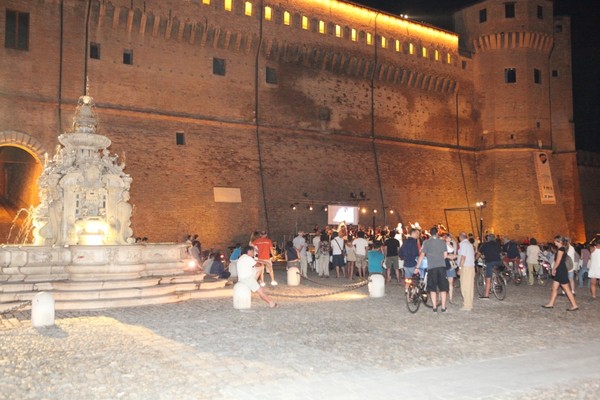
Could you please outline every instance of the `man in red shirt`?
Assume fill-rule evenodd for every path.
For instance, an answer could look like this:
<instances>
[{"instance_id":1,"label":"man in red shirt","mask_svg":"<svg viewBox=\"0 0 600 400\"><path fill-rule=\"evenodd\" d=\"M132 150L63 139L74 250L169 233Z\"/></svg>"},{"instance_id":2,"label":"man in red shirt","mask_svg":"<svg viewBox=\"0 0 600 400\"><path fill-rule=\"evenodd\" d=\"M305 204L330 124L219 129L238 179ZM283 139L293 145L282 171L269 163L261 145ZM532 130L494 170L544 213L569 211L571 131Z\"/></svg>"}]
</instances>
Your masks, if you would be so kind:
<instances>
[{"instance_id":1,"label":"man in red shirt","mask_svg":"<svg viewBox=\"0 0 600 400\"><path fill-rule=\"evenodd\" d=\"M271 240L267 237L267 233L264 231L262 231L257 239L252 243L258 250L257 258L259 262L263 264L271 277L271 285L276 287L277 283L275 280L273 268L271 259L271 255L273 244ZM265 286L264 277L264 271L260 279L261 280L260 285L264 287Z\"/></svg>"}]
</instances>

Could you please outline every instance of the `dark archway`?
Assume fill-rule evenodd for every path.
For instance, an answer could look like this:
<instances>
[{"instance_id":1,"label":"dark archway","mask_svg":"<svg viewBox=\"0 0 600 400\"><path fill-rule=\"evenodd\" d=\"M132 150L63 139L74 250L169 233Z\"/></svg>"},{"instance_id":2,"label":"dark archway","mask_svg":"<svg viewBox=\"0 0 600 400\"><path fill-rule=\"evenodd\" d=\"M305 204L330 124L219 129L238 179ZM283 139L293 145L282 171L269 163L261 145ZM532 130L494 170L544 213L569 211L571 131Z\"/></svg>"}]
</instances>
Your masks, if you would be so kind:
<instances>
[{"instance_id":1,"label":"dark archway","mask_svg":"<svg viewBox=\"0 0 600 400\"><path fill-rule=\"evenodd\" d=\"M19 231L27 219L28 212L18 212L22 209L28 210L39 203L37 181L42 171L42 166L36 157L29 152L19 147L8 145L0 145L0 243L14 243L17 238ZM10 238L8 236L13 222L17 216L16 223Z\"/></svg>"}]
</instances>

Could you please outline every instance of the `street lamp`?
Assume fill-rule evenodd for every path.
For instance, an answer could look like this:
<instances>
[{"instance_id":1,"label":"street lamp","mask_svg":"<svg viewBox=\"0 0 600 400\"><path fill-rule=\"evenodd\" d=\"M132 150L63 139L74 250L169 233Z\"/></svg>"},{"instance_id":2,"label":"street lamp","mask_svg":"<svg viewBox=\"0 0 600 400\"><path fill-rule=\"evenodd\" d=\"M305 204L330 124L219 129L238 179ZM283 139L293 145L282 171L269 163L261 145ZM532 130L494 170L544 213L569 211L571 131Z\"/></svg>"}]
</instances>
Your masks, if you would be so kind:
<instances>
[{"instance_id":1,"label":"street lamp","mask_svg":"<svg viewBox=\"0 0 600 400\"><path fill-rule=\"evenodd\" d=\"M480 235L480 243L484 242L483 241L483 221L482 210L486 205L486 201L480 201L476 203L476 205L479 209L480 217L479 231Z\"/></svg>"}]
</instances>

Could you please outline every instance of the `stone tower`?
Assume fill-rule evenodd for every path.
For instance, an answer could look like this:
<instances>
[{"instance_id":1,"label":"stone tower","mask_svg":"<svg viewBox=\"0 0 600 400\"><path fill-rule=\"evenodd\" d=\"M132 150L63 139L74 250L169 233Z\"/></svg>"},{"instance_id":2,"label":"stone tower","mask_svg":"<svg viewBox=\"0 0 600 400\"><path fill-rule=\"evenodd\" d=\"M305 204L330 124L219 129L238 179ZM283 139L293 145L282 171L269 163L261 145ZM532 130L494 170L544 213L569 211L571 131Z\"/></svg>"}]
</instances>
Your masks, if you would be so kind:
<instances>
[{"instance_id":1,"label":"stone tower","mask_svg":"<svg viewBox=\"0 0 600 400\"><path fill-rule=\"evenodd\" d=\"M471 53L476 100L480 105L481 117L480 145L482 149L478 164L479 195L489 205L483 212L487 228L519 237L529 233L519 231L521 226L531 226L531 220L537 220L537 231L554 231L577 237L583 237L583 231L578 181L565 178L567 174L576 172L575 144L572 120L571 61L568 18L553 18L553 1L543 0L486 0L458 12L454 16L455 28L461 35L463 47ZM495 190L486 192L492 186Z\"/></svg>"}]
</instances>

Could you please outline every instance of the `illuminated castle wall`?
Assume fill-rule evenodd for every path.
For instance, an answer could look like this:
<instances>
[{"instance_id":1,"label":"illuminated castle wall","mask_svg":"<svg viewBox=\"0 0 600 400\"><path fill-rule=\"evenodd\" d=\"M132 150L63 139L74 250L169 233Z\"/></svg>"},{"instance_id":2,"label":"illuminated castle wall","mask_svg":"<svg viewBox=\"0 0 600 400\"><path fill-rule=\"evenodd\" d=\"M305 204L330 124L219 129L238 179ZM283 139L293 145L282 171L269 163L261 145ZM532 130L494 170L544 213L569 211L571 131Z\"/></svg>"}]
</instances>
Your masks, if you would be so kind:
<instances>
[{"instance_id":1,"label":"illuminated castle wall","mask_svg":"<svg viewBox=\"0 0 600 400\"><path fill-rule=\"evenodd\" d=\"M454 15L468 52L459 51L459 35L340 1L290 0L276 2L231 0L155 1L6 0L6 10L30 14L28 50L0 48L0 133L19 132L19 144L6 133L2 145L22 147L38 158L55 147L56 134L64 131L88 75L102 125L113 142L111 152L126 155L126 172L132 177L133 233L156 240L180 240L185 233L199 233L205 245L224 245L235 239L245 241L250 230L268 228L274 238L327 223L321 207L328 203L358 204L368 209L360 222L371 225L374 217L377 225L415 222L430 224L448 221L452 230L476 231L479 214L444 210L473 206L477 200L488 201L483 213L486 228L519 238L530 234L547 238L559 231L583 237L583 222L579 192L573 140L568 20L553 20L551 1L517 1L515 21L501 17L503 1L487 0ZM549 153L558 202L554 205L541 205L532 158L539 145ZM512 31L521 44L498 45L500 32ZM518 84L506 87L504 68L517 68ZM531 83L535 69L542 69L543 85ZM545 11L541 22L531 12L540 4ZM487 25L479 22L479 10L487 8ZM558 78L550 78L553 68L560 71ZM562 96L551 89L561 84ZM364 192L366 199L349 195ZM563 32L554 32L559 22Z\"/></svg>"}]
</instances>

